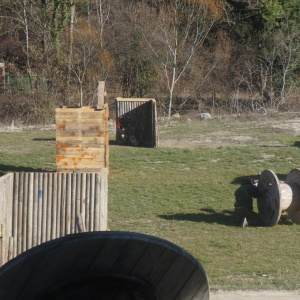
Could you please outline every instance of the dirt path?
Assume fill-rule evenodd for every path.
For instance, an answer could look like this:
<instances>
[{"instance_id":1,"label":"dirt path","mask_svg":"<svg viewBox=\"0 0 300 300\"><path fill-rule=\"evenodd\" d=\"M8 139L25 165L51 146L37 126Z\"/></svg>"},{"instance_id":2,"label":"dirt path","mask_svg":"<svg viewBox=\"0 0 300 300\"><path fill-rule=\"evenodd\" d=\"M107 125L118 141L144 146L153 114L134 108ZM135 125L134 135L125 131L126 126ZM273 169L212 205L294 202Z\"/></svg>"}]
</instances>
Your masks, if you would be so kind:
<instances>
[{"instance_id":1,"label":"dirt path","mask_svg":"<svg viewBox=\"0 0 300 300\"><path fill-rule=\"evenodd\" d=\"M210 296L210 300L264 300L299 300L300 298L300 292L273 291L253 292L250 291L246 292L219 292L215 293L211 292Z\"/></svg>"},{"instance_id":2,"label":"dirt path","mask_svg":"<svg viewBox=\"0 0 300 300\"><path fill-rule=\"evenodd\" d=\"M195 134L195 130L191 129L192 134L186 131L185 138L170 138L165 134L162 139L159 139L159 146L163 148L165 147L174 148L217 148L221 146L235 146L233 145L244 146L251 145L254 143L259 146L268 146L279 147L283 145L278 141L267 141L263 139L262 128L267 135L270 132L278 132L276 131L284 132L288 135L296 136L300 135L300 119L297 118L293 119L285 119L281 120L267 119L251 120L239 121L236 126L241 128L238 130L230 128L236 123L229 122L227 127L225 122L225 126L214 131L204 132L200 131ZM183 121L174 121L173 124L161 122L159 124L159 132L164 132L166 126L176 128L176 122L185 122ZM257 130L261 131L258 137ZM212 121L207 120L207 124Z\"/></svg>"}]
</instances>

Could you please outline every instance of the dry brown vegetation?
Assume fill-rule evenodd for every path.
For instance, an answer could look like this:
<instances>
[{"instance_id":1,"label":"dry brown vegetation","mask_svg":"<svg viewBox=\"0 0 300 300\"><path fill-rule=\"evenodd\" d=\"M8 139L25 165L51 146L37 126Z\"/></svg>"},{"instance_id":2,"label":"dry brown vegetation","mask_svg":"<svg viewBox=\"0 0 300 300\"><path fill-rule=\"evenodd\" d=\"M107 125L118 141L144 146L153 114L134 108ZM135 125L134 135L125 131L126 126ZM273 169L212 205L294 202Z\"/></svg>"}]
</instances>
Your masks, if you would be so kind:
<instances>
[{"instance_id":1,"label":"dry brown vegetation","mask_svg":"<svg viewBox=\"0 0 300 300\"><path fill-rule=\"evenodd\" d=\"M53 121L54 107L61 105L93 105L96 100L96 88L99 80L105 80L108 94L111 101L117 96L130 97L155 97L158 101L160 116L190 111L227 112L236 114L254 112L257 106L278 111L298 110L299 74L299 16L295 13L294 2L278 0L275 7L270 0L258 1L180 0L125 0L119 1L101 0L69 0L37 1L17 0L13 1L2 1L0 5L0 60L5 63L6 74L10 76L10 82L1 87L0 100L2 122L17 120L24 123L44 123Z\"/></svg>"}]
</instances>

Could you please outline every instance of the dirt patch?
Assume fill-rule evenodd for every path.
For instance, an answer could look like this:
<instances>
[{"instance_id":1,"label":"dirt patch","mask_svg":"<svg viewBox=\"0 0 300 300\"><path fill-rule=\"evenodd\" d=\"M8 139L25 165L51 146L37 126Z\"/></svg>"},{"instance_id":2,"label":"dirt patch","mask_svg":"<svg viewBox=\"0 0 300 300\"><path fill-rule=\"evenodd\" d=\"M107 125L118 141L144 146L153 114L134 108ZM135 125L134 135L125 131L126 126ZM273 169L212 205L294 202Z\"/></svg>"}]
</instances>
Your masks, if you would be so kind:
<instances>
[{"instance_id":1,"label":"dirt patch","mask_svg":"<svg viewBox=\"0 0 300 300\"><path fill-rule=\"evenodd\" d=\"M300 118L289 119L289 118L279 120L263 118L257 120L247 119L238 122L233 125L232 124L235 118L226 116L227 117L220 117L209 120L184 119L174 120L158 119L159 147L166 148L188 148L192 149L199 148L216 148L230 146L244 146L251 145L279 147L283 146L281 142L274 140L264 141L262 132L266 131L266 134L280 132L285 132L286 135L295 136L300 135ZM175 129L183 123L191 123L195 124L203 122L207 124L223 118L228 118L228 125L218 129L205 132L201 132L201 129L196 133L191 134L187 131L184 139L181 134L179 139L174 138L174 134L170 134L170 139L166 133L166 127L171 127ZM39 130L44 131L51 130L55 130L55 124L49 125L32 125L26 126L17 124L17 126L13 124L10 126L0 125L0 132L13 132L27 130ZM108 122L108 128L111 135L115 134L116 128L115 120L110 119ZM240 126L240 132L234 129L230 130L230 126ZM259 135L255 132L258 130L261 132Z\"/></svg>"},{"instance_id":2,"label":"dirt patch","mask_svg":"<svg viewBox=\"0 0 300 300\"><path fill-rule=\"evenodd\" d=\"M175 139L170 139L166 138L159 141L159 146L165 148L163 147L172 148L218 148L223 146L238 145L245 145L257 142L257 139L251 136L233 136L232 134L224 132L217 132L209 134L209 136L200 134L196 139L189 139L191 138L177 140Z\"/></svg>"},{"instance_id":3,"label":"dirt patch","mask_svg":"<svg viewBox=\"0 0 300 300\"><path fill-rule=\"evenodd\" d=\"M255 291L239 291L235 292L212 292L210 295L210 300L239 300L243 299L248 300L296 300L300 299L300 292L298 291L260 291L259 292Z\"/></svg>"},{"instance_id":4,"label":"dirt patch","mask_svg":"<svg viewBox=\"0 0 300 300\"><path fill-rule=\"evenodd\" d=\"M166 127L168 126L175 130L176 126L180 126L184 122L205 122L209 125L209 122L217 122L213 118L212 120L202 121L198 120L188 121L181 120L174 122L170 125L161 122L158 127L158 131L162 133L163 138L159 138L159 147L176 148L216 148L230 146L240 146L255 145L264 147L280 147L285 146L281 141L264 139L264 135L267 136L267 135L279 133L283 135L294 136L300 135L300 119L275 120L265 119L261 119L257 121L248 120L237 122L232 125L229 120L230 126L223 126L226 128L221 128L216 126L216 130L201 132L201 125L198 133L191 133L187 130L185 134L184 133L185 138L176 139L172 133L170 138L168 137ZM238 130L235 128L230 129L231 126L239 126Z\"/></svg>"}]
</instances>

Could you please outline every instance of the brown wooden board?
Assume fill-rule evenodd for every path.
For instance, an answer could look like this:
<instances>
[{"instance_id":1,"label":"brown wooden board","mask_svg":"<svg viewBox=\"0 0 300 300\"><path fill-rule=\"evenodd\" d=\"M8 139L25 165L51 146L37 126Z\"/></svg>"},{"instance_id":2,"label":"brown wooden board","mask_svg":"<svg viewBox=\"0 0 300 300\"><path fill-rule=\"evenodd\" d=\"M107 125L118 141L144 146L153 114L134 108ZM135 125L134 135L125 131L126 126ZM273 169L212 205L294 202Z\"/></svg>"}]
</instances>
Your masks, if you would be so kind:
<instances>
[{"instance_id":1,"label":"brown wooden board","mask_svg":"<svg viewBox=\"0 0 300 300\"><path fill-rule=\"evenodd\" d=\"M56 164L58 172L74 171L81 172L98 172L103 168L107 168L109 163L109 153L108 149L109 145L108 126L108 107L105 103L102 110L97 109L93 107L87 107L73 108L65 107L56 109L56 147L57 151Z\"/></svg>"},{"instance_id":2,"label":"brown wooden board","mask_svg":"<svg viewBox=\"0 0 300 300\"><path fill-rule=\"evenodd\" d=\"M292 200L289 207L287 208L287 212L289 217L292 221L293 222L297 224L300 224L300 169L295 168L291 170L288 174L284 183L290 186L292 190Z\"/></svg>"}]
</instances>

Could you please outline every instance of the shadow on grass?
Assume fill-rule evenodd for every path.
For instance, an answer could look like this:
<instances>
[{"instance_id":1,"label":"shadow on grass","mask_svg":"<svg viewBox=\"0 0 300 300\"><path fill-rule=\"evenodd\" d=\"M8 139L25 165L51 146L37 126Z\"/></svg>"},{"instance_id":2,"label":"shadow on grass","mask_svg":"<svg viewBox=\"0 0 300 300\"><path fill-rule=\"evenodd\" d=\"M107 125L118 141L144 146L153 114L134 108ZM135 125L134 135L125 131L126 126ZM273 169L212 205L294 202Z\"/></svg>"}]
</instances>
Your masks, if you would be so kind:
<instances>
[{"instance_id":1,"label":"shadow on grass","mask_svg":"<svg viewBox=\"0 0 300 300\"><path fill-rule=\"evenodd\" d=\"M109 145L112 146L128 147L129 148L142 148L146 149L153 148L155 147L146 146L142 144L137 146L131 145L133 144L125 143L123 144L118 142L115 140L109 140Z\"/></svg>"},{"instance_id":2,"label":"shadow on grass","mask_svg":"<svg viewBox=\"0 0 300 300\"><path fill-rule=\"evenodd\" d=\"M300 147L300 141L295 141L292 146L296 147Z\"/></svg>"},{"instance_id":3,"label":"shadow on grass","mask_svg":"<svg viewBox=\"0 0 300 300\"><path fill-rule=\"evenodd\" d=\"M201 222L211 224L215 223L228 226L234 226L234 227L238 226L238 223L236 218L234 215L233 211L228 210L224 210L220 212L218 212L213 209L202 209L201 208L200 213L181 213L175 214L159 215L159 217L168 220L173 221L171 220L182 221Z\"/></svg>"},{"instance_id":4,"label":"shadow on grass","mask_svg":"<svg viewBox=\"0 0 300 300\"><path fill-rule=\"evenodd\" d=\"M133 146L129 144L123 143L125 144L120 143L115 140L109 140L109 145L112 146L128 147L136 147L134 146Z\"/></svg>"},{"instance_id":5,"label":"shadow on grass","mask_svg":"<svg viewBox=\"0 0 300 300\"><path fill-rule=\"evenodd\" d=\"M56 141L56 138L34 138L31 140L36 141Z\"/></svg>"},{"instance_id":6,"label":"shadow on grass","mask_svg":"<svg viewBox=\"0 0 300 300\"><path fill-rule=\"evenodd\" d=\"M236 216L235 216L233 211L228 210L224 210L220 212L217 212L213 209L200 209L201 213L192 213L182 214L184 213L175 214L159 215L160 218L165 219L171 221L180 221L201 222L211 224L217 223L217 224L229 226L234 227L239 227L239 224ZM284 220L285 219L280 219L277 225L286 226L294 225L292 221L288 219Z\"/></svg>"},{"instance_id":7,"label":"shadow on grass","mask_svg":"<svg viewBox=\"0 0 300 300\"><path fill-rule=\"evenodd\" d=\"M51 172L51 171L38 168L25 167L15 166L4 165L0 164L0 176L2 176L6 174L6 173L17 172Z\"/></svg>"},{"instance_id":8,"label":"shadow on grass","mask_svg":"<svg viewBox=\"0 0 300 300\"><path fill-rule=\"evenodd\" d=\"M114 140L109 140L109 145L118 145L118 143Z\"/></svg>"}]
</instances>

